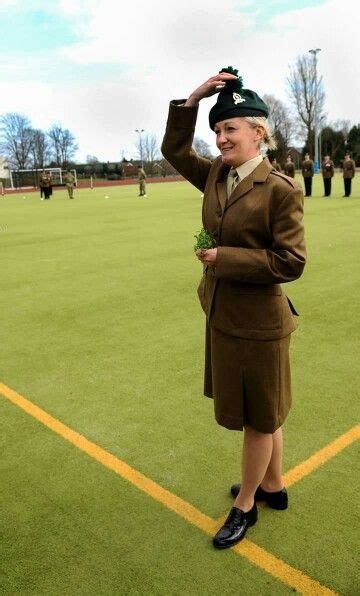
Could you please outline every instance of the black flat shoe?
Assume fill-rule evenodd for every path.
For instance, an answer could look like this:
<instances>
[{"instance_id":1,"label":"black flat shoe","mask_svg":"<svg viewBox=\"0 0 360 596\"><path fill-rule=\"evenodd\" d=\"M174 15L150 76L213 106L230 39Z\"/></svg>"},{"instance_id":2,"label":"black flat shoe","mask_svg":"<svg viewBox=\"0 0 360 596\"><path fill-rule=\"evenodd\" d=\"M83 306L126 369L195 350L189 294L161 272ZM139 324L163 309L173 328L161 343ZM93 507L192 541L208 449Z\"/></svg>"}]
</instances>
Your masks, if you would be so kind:
<instances>
[{"instance_id":1,"label":"black flat shoe","mask_svg":"<svg viewBox=\"0 0 360 596\"><path fill-rule=\"evenodd\" d=\"M255 501L264 501L272 508L278 510L284 510L288 508L288 496L286 488L284 488L280 491L274 492L268 492L264 490L259 486L255 493ZM235 484L231 486L231 495L235 498L237 497L240 491L240 484Z\"/></svg>"},{"instance_id":2,"label":"black flat shoe","mask_svg":"<svg viewBox=\"0 0 360 596\"><path fill-rule=\"evenodd\" d=\"M248 528L254 525L257 521L258 515L256 503L254 502L252 509L248 512L244 513L242 510L235 507L232 508L224 524L217 533L213 539L214 548L223 549L231 547L242 540L245 536Z\"/></svg>"}]
</instances>

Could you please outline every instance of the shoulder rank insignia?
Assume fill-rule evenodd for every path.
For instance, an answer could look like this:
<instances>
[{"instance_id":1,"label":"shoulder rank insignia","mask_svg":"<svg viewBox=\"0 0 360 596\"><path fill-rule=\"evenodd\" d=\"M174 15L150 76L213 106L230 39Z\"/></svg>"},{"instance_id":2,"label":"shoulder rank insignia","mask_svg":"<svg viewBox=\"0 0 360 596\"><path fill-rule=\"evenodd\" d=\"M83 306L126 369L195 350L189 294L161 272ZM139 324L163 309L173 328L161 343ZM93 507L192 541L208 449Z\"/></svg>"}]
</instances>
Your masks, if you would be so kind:
<instances>
[{"instance_id":1,"label":"shoulder rank insignia","mask_svg":"<svg viewBox=\"0 0 360 596\"><path fill-rule=\"evenodd\" d=\"M246 101L246 99L242 97L239 93L234 92L233 94L234 104L238 104Z\"/></svg>"}]
</instances>

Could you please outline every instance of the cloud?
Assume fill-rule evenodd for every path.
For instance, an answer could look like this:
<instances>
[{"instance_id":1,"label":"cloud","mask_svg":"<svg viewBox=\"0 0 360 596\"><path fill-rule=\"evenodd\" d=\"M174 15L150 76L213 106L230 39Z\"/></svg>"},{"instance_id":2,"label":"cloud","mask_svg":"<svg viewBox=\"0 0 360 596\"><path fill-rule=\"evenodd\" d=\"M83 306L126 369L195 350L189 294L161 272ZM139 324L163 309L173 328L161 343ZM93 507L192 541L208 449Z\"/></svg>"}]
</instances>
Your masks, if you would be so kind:
<instances>
[{"instance_id":1,"label":"cloud","mask_svg":"<svg viewBox=\"0 0 360 596\"><path fill-rule=\"evenodd\" d=\"M0 10L15 6L17 3L18 5L18 0L0 0Z\"/></svg>"},{"instance_id":2,"label":"cloud","mask_svg":"<svg viewBox=\"0 0 360 596\"><path fill-rule=\"evenodd\" d=\"M60 0L56 7L60 15L67 18L77 33L79 41L43 58L42 67L32 70L34 82L22 80L11 86L11 101L7 82L0 85L3 108L28 114L36 126L45 128L55 121L59 121L74 133L80 145L79 158L91 153L103 159L119 159L123 149L129 158L135 155L135 128L143 128L161 138L164 129L169 99L186 97L196 86L223 66L232 65L239 68L247 87L255 89L259 94L270 93L287 103L286 80L289 65L295 62L297 55L306 53L312 47L322 47L319 57L319 72L323 75L326 94L326 107L330 119L349 119L354 124L359 120L358 107L355 99L360 93L356 61L360 52L357 20L348 16L357 13L356 0L348 0L345 11L339 0L329 0L321 5L285 12L265 18L259 3L205 0L190 2L150 0L145 3L139 0L124 5L114 0L103 0L100 4L92 0ZM197 129L197 134L215 146L207 120L208 111L215 98L211 98L201 103ZM55 73L56 83L48 81ZM27 64L30 69L32 60L31 54Z\"/></svg>"},{"instance_id":3,"label":"cloud","mask_svg":"<svg viewBox=\"0 0 360 596\"><path fill-rule=\"evenodd\" d=\"M61 54L77 64L128 64L145 69L150 64L152 68L165 68L169 71L185 65L190 66L189 61L200 49L203 60L211 58L215 52L226 57L242 33L250 30L254 23L252 15L234 12L235 3L231 0L223 0L221 7L218 2L201 0L192 4L190 11L188 2L154 0L145 3L139 0L135 0L127 5L125 10L119 11L119 3L115 0L104 0L101 9L91 13L91 2L87 9L86 39L82 42L64 49Z\"/></svg>"}]
</instances>

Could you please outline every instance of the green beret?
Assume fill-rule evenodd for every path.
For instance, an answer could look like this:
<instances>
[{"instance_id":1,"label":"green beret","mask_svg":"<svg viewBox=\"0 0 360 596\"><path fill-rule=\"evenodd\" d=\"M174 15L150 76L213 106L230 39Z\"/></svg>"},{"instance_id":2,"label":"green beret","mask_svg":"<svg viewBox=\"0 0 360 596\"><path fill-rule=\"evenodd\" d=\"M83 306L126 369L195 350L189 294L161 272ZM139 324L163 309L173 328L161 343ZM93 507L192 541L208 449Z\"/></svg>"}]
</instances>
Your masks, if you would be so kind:
<instances>
[{"instance_id":1,"label":"green beret","mask_svg":"<svg viewBox=\"0 0 360 596\"><path fill-rule=\"evenodd\" d=\"M236 75L238 79L233 79L227 82L218 95L216 104L211 109L209 115L209 121L210 127L213 131L217 122L236 117L259 116L267 118L269 114L269 110L267 105L263 101L254 91L243 88L242 78L238 74L238 70L230 66L222 69L220 72L225 72Z\"/></svg>"}]
</instances>

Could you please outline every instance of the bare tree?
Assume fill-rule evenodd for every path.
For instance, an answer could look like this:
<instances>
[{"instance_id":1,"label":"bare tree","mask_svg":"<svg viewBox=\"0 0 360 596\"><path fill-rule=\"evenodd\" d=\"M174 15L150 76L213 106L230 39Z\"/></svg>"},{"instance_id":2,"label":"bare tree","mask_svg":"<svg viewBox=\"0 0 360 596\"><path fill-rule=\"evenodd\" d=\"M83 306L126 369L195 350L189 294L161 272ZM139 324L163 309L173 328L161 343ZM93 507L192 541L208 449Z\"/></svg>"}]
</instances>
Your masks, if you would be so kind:
<instances>
[{"instance_id":1,"label":"bare tree","mask_svg":"<svg viewBox=\"0 0 360 596\"><path fill-rule=\"evenodd\" d=\"M178 175L178 173L172 165L164 158L163 158L155 165L158 166L154 169L158 169L160 170L163 177L169 176L173 176Z\"/></svg>"},{"instance_id":2,"label":"bare tree","mask_svg":"<svg viewBox=\"0 0 360 596\"><path fill-rule=\"evenodd\" d=\"M61 140L61 133L62 129L60 125L54 124L49 131L48 134L50 140L50 144L53 158L57 165L61 165L61 154L60 150Z\"/></svg>"},{"instance_id":3,"label":"bare tree","mask_svg":"<svg viewBox=\"0 0 360 596\"><path fill-rule=\"evenodd\" d=\"M297 114L297 118L302 136L306 138L307 147L310 153L314 156L314 134L315 114L319 123L324 108L325 94L321 77L316 76L315 62L311 55L298 56L295 66L290 69L290 73L287 79L289 95L296 109Z\"/></svg>"},{"instance_id":4,"label":"bare tree","mask_svg":"<svg viewBox=\"0 0 360 596\"><path fill-rule=\"evenodd\" d=\"M156 136L154 135L146 135L143 140L143 159L148 162L152 162L158 159L159 155L159 149Z\"/></svg>"},{"instance_id":5,"label":"bare tree","mask_svg":"<svg viewBox=\"0 0 360 596\"><path fill-rule=\"evenodd\" d=\"M210 147L208 143L199 137L195 137L193 143L193 147L198 155L200 155L200 156L211 160L213 157L211 153Z\"/></svg>"},{"instance_id":6,"label":"bare tree","mask_svg":"<svg viewBox=\"0 0 360 596\"><path fill-rule=\"evenodd\" d=\"M86 164L95 164L99 163L99 159L95 156L90 154L86 156Z\"/></svg>"},{"instance_id":7,"label":"bare tree","mask_svg":"<svg viewBox=\"0 0 360 596\"><path fill-rule=\"evenodd\" d=\"M8 159L9 163L14 167L21 169L25 168L28 164L33 141L32 129L30 121L27 117L17 113L8 113L0 118L0 128L1 148Z\"/></svg>"},{"instance_id":8,"label":"bare tree","mask_svg":"<svg viewBox=\"0 0 360 596\"><path fill-rule=\"evenodd\" d=\"M32 144L31 148L32 164L34 168L43 168L48 160L50 156L49 143L47 138L44 132L39 129L32 129Z\"/></svg>"},{"instance_id":9,"label":"bare tree","mask_svg":"<svg viewBox=\"0 0 360 596\"><path fill-rule=\"evenodd\" d=\"M156 136L151 134L143 136L144 135L139 134L135 144L137 153L139 159L145 162L153 162L159 158L159 150Z\"/></svg>"},{"instance_id":10,"label":"bare tree","mask_svg":"<svg viewBox=\"0 0 360 596\"><path fill-rule=\"evenodd\" d=\"M345 145L347 142L348 138L351 127L351 122L348 120L339 119L329 124L336 131L341 133L343 137Z\"/></svg>"},{"instance_id":11,"label":"bare tree","mask_svg":"<svg viewBox=\"0 0 360 596\"><path fill-rule=\"evenodd\" d=\"M48 134L54 159L59 166L66 167L68 163L75 154L78 148L75 138L68 129L63 129L61 125L57 124L54 124L49 131Z\"/></svg>"},{"instance_id":12,"label":"bare tree","mask_svg":"<svg viewBox=\"0 0 360 596\"><path fill-rule=\"evenodd\" d=\"M269 119L277 144L277 150L272 152L274 157L280 162L285 160L294 130L294 123L288 107L282 102L272 95L268 94L263 96L264 102L269 106Z\"/></svg>"}]
</instances>

